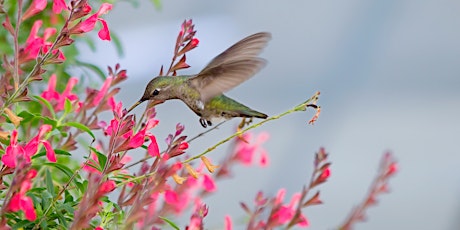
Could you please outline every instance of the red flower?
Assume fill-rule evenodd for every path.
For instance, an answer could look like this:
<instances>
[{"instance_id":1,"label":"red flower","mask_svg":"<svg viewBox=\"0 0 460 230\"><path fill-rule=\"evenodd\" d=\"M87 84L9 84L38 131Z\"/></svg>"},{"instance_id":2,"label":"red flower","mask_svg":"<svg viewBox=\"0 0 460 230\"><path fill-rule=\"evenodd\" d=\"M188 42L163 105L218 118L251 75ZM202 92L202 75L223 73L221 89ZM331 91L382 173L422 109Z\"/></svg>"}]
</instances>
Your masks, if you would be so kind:
<instances>
[{"instance_id":1,"label":"red flower","mask_svg":"<svg viewBox=\"0 0 460 230\"><path fill-rule=\"evenodd\" d=\"M10 144L6 149L5 153L2 157L2 163L11 168L15 168L16 164L16 157L19 155L25 155L25 153L24 148L17 143L17 137L18 133L17 130L13 130L11 134L10 140Z\"/></svg>"},{"instance_id":2,"label":"red flower","mask_svg":"<svg viewBox=\"0 0 460 230\"><path fill-rule=\"evenodd\" d=\"M132 137L129 144L130 148L136 148L141 147L145 140L146 135L147 136L153 135L147 132L149 130L154 127L159 123L159 121L154 119L149 119L151 120L148 120L144 128L140 130L137 134Z\"/></svg>"},{"instance_id":3,"label":"red flower","mask_svg":"<svg viewBox=\"0 0 460 230\"><path fill-rule=\"evenodd\" d=\"M393 162L389 165L387 173L388 176L390 176L394 174L398 171L398 168L397 163Z\"/></svg>"},{"instance_id":4,"label":"red flower","mask_svg":"<svg viewBox=\"0 0 460 230\"><path fill-rule=\"evenodd\" d=\"M321 181L324 181L329 178L331 173L329 167L327 167L327 168L323 170L319 177L320 182Z\"/></svg>"},{"instance_id":5,"label":"red flower","mask_svg":"<svg viewBox=\"0 0 460 230\"><path fill-rule=\"evenodd\" d=\"M71 30L71 34L79 34L88 32L94 29L95 25L97 21L101 21L102 27L98 34L101 39L104 40L111 40L110 34L106 21L103 19L99 17L104 14L105 14L112 9L112 4L107 3L103 3L99 9L98 12L92 15L85 20L79 23L74 27Z\"/></svg>"},{"instance_id":6,"label":"red flower","mask_svg":"<svg viewBox=\"0 0 460 230\"><path fill-rule=\"evenodd\" d=\"M40 20L35 21L28 38L27 38L24 49L25 57L22 58L21 62L24 62L30 60L36 59L41 49L44 53L48 52L52 45L52 42L46 42L50 37L55 34L57 30L54 28L46 28L44 31L43 38L38 36L38 32L43 24L44 23ZM56 61L62 61L66 59L63 54L58 48L52 51L53 54L59 53L58 60Z\"/></svg>"},{"instance_id":7,"label":"red flower","mask_svg":"<svg viewBox=\"0 0 460 230\"><path fill-rule=\"evenodd\" d=\"M189 145L188 142L184 141L182 142L181 142L179 146L179 150L183 150L181 151L188 149Z\"/></svg>"},{"instance_id":8,"label":"red flower","mask_svg":"<svg viewBox=\"0 0 460 230\"><path fill-rule=\"evenodd\" d=\"M103 85L97 94L94 98L92 104L92 106L97 106L102 100L107 93L107 92L111 85L113 78L111 77L107 77L107 78L103 84Z\"/></svg>"},{"instance_id":9,"label":"red flower","mask_svg":"<svg viewBox=\"0 0 460 230\"><path fill-rule=\"evenodd\" d=\"M166 190L164 194L165 200L166 203L172 206L176 214L179 214L186 209L188 205L191 198L189 194L188 193L184 193L178 194L174 191L172 190Z\"/></svg>"},{"instance_id":10,"label":"red flower","mask_svg":"<svg viewBox=\"0 0 460 230\"><path fill-rule=\"evenodd\" d=\"M286 189L283 188L279 190L276 196L275 200L274 205L278 205L282 203L284 199L286 193Z\"/></svg>"},{"instance_id":11,"label":"red flower","mask_svg":"<svg viewBox=\"0 0 460 230\"><path fill-rule=\"evenodd\" d=\"M45 125L47 124L40 126L39 132L36 137L35 137L24 147L25 151L28 161L30 161L30 157L34 155L37 151L38 149L38 145L41 143L45 147L46 151L46 155L49 161L54 162L56 162L56 158L54 150L51 146L51 145L47 140L43 140L42 137L47 133L52 130L52 126L50 125Z\"/></svg>"},{"instance_id":12,"label":"red flower","mask_svg":"<svg viewBox=\"0 0 460 230\"><path fill-rule=\"evenodd\" d=\"M212 177L211 177L207 174L206 174L203 176L204 180L203 178L203 183L204 189L208 192L214 192L216 190L216 186L214 181Z\"/></svg>"},{"instance_id":13,"label":"red flower","mask_svg":"<svg viewBox=\"0 0 460 230\"><path fill-rule=\"evenodd\" d=\"M67 8L66 4L64 0L53 0L53 5L52 9L55 14L57 14L61 13L62 10L66 10Z\"/></svg>"},{"instance_id":14,"label":"red flower","mask_svg":"<svg viewBox=\"0 0 460 230\"><path fill-rule=\"evenodd\" d=\"M49 101L53 100L51 99L58 100L60 95L59 94L56 90L55 92L56 82L56 75L54 74L52 74L48 82L48 89L43 92L42 92L41 96L45 99Z\"/></svg>"},{"instance_id":15,"label":"red flower","mask_svg":"<svg viewBox=\"0 0 460 230\"><path fill-rule=\"evenodd\" d=\"M11 211L16 212L20 210L24 211L26 218L30 221L34 221L36 218L36 211L35 213L33 202L31 198L25 195L27 191L31 188L31 180L35 177L37 173L36 170L31 169L28 173L27 176L24 181L22 181L20 190L19 192L14 194L11 199L9 204L8 207Z\"/></svg>"},{"instance_id":16,"label":"red flower","mask_svg":"<svg viewBox=\"0 0 460 230\"><path fill-rule=\"evenodd\" d=\"M104 195L112 191L116 188L116 183L114 181L110 180L108 180L101 184L100 188L99 186L98 194L100 195Z\"/></svg>"},{"instance_id":17,"label":"red flower","mask_svg":"<svg viewBox=\"0 0 460 230\"><path fill-rule=\"evenodd\" d=\"M33 1L30 6L23 15L22 20L25 20L38 13L42 11L46 8L47 2L47 0L33 0Z\"/></svg>"},{"instance_id":18,"label":"red flower","mask_svg":"<svg viewBox=\"0 0 460 230\"><path fill-rule=\"evenodd\" d=\"M160 153L158 144L154 135L150 135L152 136L149 136L151 143L149 145L147 150L148 150L149 155L153 156L151 157L156 157L160 156Z\"/></svg>"},{"instance_id":19,"label":"red flower","mask_svg":"<svg viewBox=\"0 0 460 230\"><path fill-rule=\"evenodd\" d=\"M258 135L254 144L249 143L253 140L251 133L247 133L242 136L243 141L239 138L235 148L236 152L234 158L240 162L245 165L249 165L252 163L254 156L257 152L260 152L261 157L259 162L261 166L267 166L269 161L268 156L265 149L260 146L269 139L269 135L267 132L263 132Z\"/></svg>"},{"instance_id":20,"label":"red flower","mask_svg":"<svg viewBox=\"0 0 460 230\"><path fill-rule=\"evenodd\" d=\"M224 229L227 230L231 230L233 229L231 217L228 215L225 216Z\"/></svg>"},{"instance_id":21,"label":"red flower","mask_svg":"<svg viewBox=\"0 0 460 230\"><path fill-rule=\"evenodd\" d=\"M11 168L15 168L18 155L19 156L23 156L27 162L31 162L31 157L37 153L38 149L38 145L42 143L46 150L46 155L49 161L56 162L56 158L54 150L51 145L47 140L43 140L42 137L44 134L49 132L53 127L49 125L44 125L40 127L39 132L36 137L35 137L28 143L23 147L17 143L17 130L13 130L11 136L10 141L10 145L6 149L5 153L2 157L2 163Z\"/></svg>"},{"instance_id":22,"label":"red flower","mask_svg":"<svg viewBox=\"0 0 460 230\"><path fill-rule=\"evenodd\" d=\"M294 218L299 218L297 224L297 225L305 227L309 226L308 225L308 221L304 215L302 214L301 213L299 217L295 217L296 211L296 206L300 199L301 194L297 193L293 195L293 196L290 203L288 205L284 205L280 206L276 212L272 214L272 215L269 220L274 221L275 224L280 225L286 224ZM276 201L282 201L282 196L284 196L284 192L285 191L281 190L278 194L279 197L277 197Z\"/></svg>"},{"instance_id":23,"label":"red flower","mask_svg":"<svg viewBox=\"0 0 460 230\"><path fill-rule=\"evenodd\" d=\"M78 81L78 79L74 77L70 78L64 91L60 95L59 93L55 91L56 83L56 75L53 74L50 78L49 81L48 85L48 89L43 92L41 96L49 101L53 101L51 100L57 101L57 105L55 108L56 111L60 111L64 109L64 104L66 99L71 100L69 101L74 101L78 100L78 95L74 94L71 92Z\"/></svg>"}]
</instances>

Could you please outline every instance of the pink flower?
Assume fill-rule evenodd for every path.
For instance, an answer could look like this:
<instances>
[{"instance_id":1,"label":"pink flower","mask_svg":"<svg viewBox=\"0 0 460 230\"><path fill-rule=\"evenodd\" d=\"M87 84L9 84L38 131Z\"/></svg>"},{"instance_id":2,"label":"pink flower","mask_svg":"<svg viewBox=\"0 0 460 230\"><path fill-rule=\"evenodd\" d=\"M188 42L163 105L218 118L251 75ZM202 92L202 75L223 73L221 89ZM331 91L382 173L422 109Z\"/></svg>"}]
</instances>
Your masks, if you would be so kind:
<instances>
[{"instance_id":1,"label":"pink flower","mask_svg":"<svg viewBox=\"0 0 460 230\"><path fill-rule=\"evenodd\" d=\"M38 145L41 143L45 147L46 151L46 155L49 161L54 162L56 162L56 158L54 150L51 146L51 145L48 141L43 139L44 135L52 130L52 126L50 125L42 125L39 130L39 132L36 137L35 137L26 145L24 149L25 149L27 159L30 161L30 157L34 155L38 150Z\"/></svg>"},{"instance_id":2,"label":"pink flower","mask_svg":"<svg viewBox=\"0 0 460 230\"><path fill-rule=\"evenodd\" d=\"M108 100L108 102L109 106L112 111L114 115L114 116L118 117L122 117L123 113L123 107L122 102L116 103L115 99L112 97L111 96Z\"/></svg>"},{"instance_id":3,"label":"pink flower","mask_svg":"<svg viewBox=\"0 0 460 230\"><path fill-rule=\"evenodd\" d=\"M101 21L102 27L98 34L99 37L103 40L111 40L110 34L106 21L103 19L99 17L104 14L105 14L112 9L112 4L107 3L103 3L99 9L98 12L92 15L85 20L79 23L74 27L71 30L71 34L79 34L88 32L94 29L95 25L97 21Z\"/></svg>"},{"instance_id":4,"label":"pink flower","mask_svg":"<svg viewBox=\"0 0 460 230\"><path fill-rule=\"evenodd\" d=\"M99 195L104 195L112 191L116 188L116 184L113 180L109 180L104 182L100 185L98 192Z\"/></svg>"},{"instance_id":5,"label":"pink flower","mask_svg":"<svg viewBox=\"0 0 460 230\"><path fill-rule=\"evenodd\" d=\"M55 14L57 14L61 13L62 10L66 10L67 8L66 4L64 0L53 0L53 4L52 9Z\"/></svg>"},{"instance_id":6,"label":"pink flower","mask_svg":"<svg viewBox=\"0 0 460 230\"><path fill-rule=\"evenodd\" d=\"M43 23L42 20L39 20L35 21L31 29L29 36L26 41L25 46L25 50L27 54L28 52L27 59L29 60L34 59L37 57L40 50L44 44L44 40L40 38L37 34Z\"/></svg>"},{"instance_id":7,"label":"pink flower","mask_svg":"<svg viewBox=\"0 0 460 230\"><path fill-rule=\"evenodd\" d=\"M193 38L191 42L192 49L193 48L194 48L199 44L199 40L197 38Z\"/></svg>"},{"instance_id":8,"label":"pink flower","mask_svg":"<svg viewBox=\"0 0 460 230\"><path fill-rule=\"evenodd\" d=\"M79 100L77 95L72 93L73 87L77 84L78 80L77 78L73 77L70 78L64 91L60 94L55 90L56 84L56 76L53 74L50 78L48 85L48 89L43 92L42 92L41 96L51 102L52 100L57 101L57 105L55 108L56 111L62 111L64 108L65 100L67 99L71 101L75 101Z\"/></svg>"},{"instance_id":9,"label":"pink flower","mask_svg":"<svg viewBox=\"0 0 460 230\"><path fill-rule=\"evenodd\" d=\"M48 89L42 92L41 96L45 99L49 101L53 100L58 100L60 95L59 94L56 90L55 92L56 82L56 75L54 74L52 74L48 82Z\"/></svg>"},{"instance_id":10,"label":"pink flower","mask_svg":"<svg viewBox=\"0 0 460 230\"><path fill-rule=\"evenodd\" d=\"M13 130L11 134L10 143L10 145L6 148L6 152L2 157L2 163L11 168L15 168L16 164L16 159L18 155L20 155L24 156L25 154L24 148L17 143L17 137L18 133L17 130Z\"/></svg>"},{"instance_id":11,"label":"pink flower","mask_svg":"<svg viewBox=\"0 0 460 230\"><path fill-rule=\"evenodd\" d=\"M47 0L33 0L30 6L23 15L22 18L23 21L37 14L45 9L47 4Z\"/></svg>"},{"instance_id":12,"label":"pink flower","mask_svg":"<svg viewBox=\"0 0 460 230\"><path fill-rule=\"evenodd\" d=\"M172 190L166 190L164 194L165 200L166 203L172 206L173 209L176 214L179 214L183 212L187 207L189 203L191 198L189 194L184 192L185 193L179 194Z\"/></svg>"},{"instance_id":13,"label":"pink flower","mask_svg":"<svg viewBox=\"0 0 460 230\"><path fill-rule=\"evenodd\" d=\"M274 221L275 224L280 225L286 224L294 218L299 218L297 224L304 227L308 226L308 222L305 216L301 213L299 217L295 217L297 207L296 207L300 199L301 195L300 193L297 193L292 196L290 203L287 205L281 205L276 212L272 214L272 215L269 220ZM281 202L285 192L282 188L278 193L276 200L276 202Z\"/></svg>"},{"instance_id":14,"label":"pink flower","mask_svg":"<svg viewBox=\"0 0 460 230\"><path fill-rule=\"evenodd\" d=\"M198 217L194 216L190 218L192 219L191 220L189 224L186 228L188 230L199 230L203 228L201 228L202 224L202 219Z\"/></svg>"},{"instance_id":15,"label":"pink flower","mask_svg":"<svg viewBox=\"0 0 460 230\"><path fill-rule=\"evenodd\" d=\"M149 155L151 155L153 157L159 157L160 155L159 147L155 136L153 135L149 136L151 143L149 145L147 150L148 150Z\"/></svg>"},{"instance_id":16,"label":"pink flower","mask_svg":"<svg viewBox=\"0 0 460 230\"><path fill-rule=\"evenodd\" d=\"M144 128L142 129L136 134L131 138L129 145L130 148L136 148L141 147L145 140L146 135L147 136L153 135L147 132L149 130L154 127L159 123L159 121L154 119L149 119L146 124Z\"/></svg>"},{"instance_id":17,"label":"pink flower","mask_svg":"<svg viewBox=\"0 0 460 230\"><path fill-rule=\"evenodd\" d=\"M283 187L282 189L279 190L275 198L274 206L275 205L277 205L282 203L283 202L286 191Z\"/></svg>"},{"instance_id":18,"label":"pink flower","mask_svg":"<svg viewBox=\"0 0 460 230\"><path fill-rule=\"evenodd\" d=\"M303 214L299 216L299 220L300 219L298 223L297 224L298 226L303 227L308 227L309 225L308 219L307 219Z\"/></svg>"},{"instance_id":19,"label":"pink flower","mask_svg":"<svg viewBox=\"0 0 460 230\"><path fill-rule=\"evenodd\" d=\"M98 33L99 38L101 38L101 40L106 40L110 41L111 39L110 32L108 28L107 22L104 20L100 18L99 19L99 20L101 23L103 27L102 28Z\"/></svg>"},{"instance_id":20,"label":"pink flower","mask_svg":"<svg viewBox=\"0 0 460 230\"><path fill-rule=\"evenodd\" d=\"M108 89L110 88L113 78L111 77L107 77L107 78L103 84L103 85L93 100L92 104L93 106L97 106L100 103L107 93Z\"/></svg>"},{"instance_id":21,"label":"pink flower","mask_svg":"<svg viewBox=\"0 0 460 230\"><path fill-rule=\"evenodd\" d=\"M323 181L327 180L330 176L331 173L329 167L328 167L324 169L321 173L318 179L318 180Z\"/></svg>"},{"instance_id":22,"label":"pink flower","mask_svg":"<svg viewBox=\"0 0 460 230\"><path fill-rule=\"evenodd\" d=\"M216 190L216 186L214 181L212 177L211 177L207 174L206 174L203 176L204 180L203 178L203 183L204 189L208 192L214 192Z\"/></svg>"},{"instance_id":23,"label":"pink flower","mask_svg":"<svg viewBox=\"0 0 460 230\"><path fill-rule=\"evenodd\" d=\"M231 230L233 229L231 217L228 215L225 216L224 229L227 230Z\"/></svg>"},{"instance_id":24,"label":"pink flower","mask_svg":"<svg viewBox=\"0 0 460 230\"><path fill-rule=\"evenodd\" d=\"M257 136L254 144L251 144L253 138L251 133L243 134L242 139L244 140L237 139L237 143L235 147L235 154L234 158L238 161L245 165L249 165L252 163L254 156L257 152L261 152L260 165L263 166L267 166L269 161L268 156L265 149L260 146L269 139L269 134L266 132L262 132Z\"/></svg>"},{"instance_id":25,"label":"pink flower","mask_svg":"<svg viewBox=\"0 0 460 230\"><path fill-rule=\"evenodd\" d=\"M26 218L30 221L34 221L36 218L36 211L35 213L33 202L31 198L25 195L27 191L31 188L31 181L37 174L36 170L32 169L27 173L27 175L24 181L22 181L21 185L20 190L19 192L14 194L11 199L9 204L8 207L11 211L16 212L20 210L24 211Z\"/></svg>"},{"instance_id":26,"label":"pink flower","mask_svg":"<svg viewBox=\"0 0 460 230\"><path fill-rule=\"evenodd\" d=\"M174 204L178 202L178 197L177 193L171 190L166 190L164 194L165 199L166 203L170 204Z\"/></svg>"},{"instance_id":27,"label":"pink flower","mask_svg":"<svg viewBox=\"0 0 460 230\"><path fill-rule=\"evenodd\" d=\"M277 224L284 224L291 220L294 216L295 212L291 207L285 206L281 206L278 210L278 211L273 214L272 217L272 218L276 220Z\"/></svg>"},{"instance_id":28,"label":"pink flower","mask_svg":"<svg viewBox=\"0 0 460 230\"><path fill-rule=\"evenodd\" d=\"M6 149L5 153L2 157L2 163L11 168L15 168L16 166L18 156L21 156L25 158L26 162L31 162L31 157L37 153L39 144L43 144L46 150L46 155L49 161L56 162L56 158L54 150L51 145L47 140L43 140L42 137L52 129L52 126L48 125L42 125L39 130L38 135L31 140L23 147L17 143L17 134L18 136L17 130L13 130L11 136L10 141L10 145Z\"/></svg>"},{"instance_id":29,"label":"pink flower","mask_svg":"<svg viewBox=\"0 0 460 230\"><path fill-rule=\"evenodd\" d=\"M34 22L28 38L27 38L24 49L26 56L22 57L21 62L24 62L30 60L36 59L41 49L44 53L48 52L52 45L52 42L46 41L58 31L54 28L46 28L44 31L43 38L37 35L43 23L40 19ZM53 54L59 53L58 59L53 61L62 61L66 59L63 54L58 48L52 51Z\"/></svg>"},{"instance_id":30,"label":"pink flower","mask_svg":"<svg viewBox=\"0 0 460 230\"><path fill-rule=\"evenodd\" d=\"M188 142L184 141L182 142L181 142L179 146L179 150L184 150L188 149L189 145Z\"/></svg>"}]
</instances>

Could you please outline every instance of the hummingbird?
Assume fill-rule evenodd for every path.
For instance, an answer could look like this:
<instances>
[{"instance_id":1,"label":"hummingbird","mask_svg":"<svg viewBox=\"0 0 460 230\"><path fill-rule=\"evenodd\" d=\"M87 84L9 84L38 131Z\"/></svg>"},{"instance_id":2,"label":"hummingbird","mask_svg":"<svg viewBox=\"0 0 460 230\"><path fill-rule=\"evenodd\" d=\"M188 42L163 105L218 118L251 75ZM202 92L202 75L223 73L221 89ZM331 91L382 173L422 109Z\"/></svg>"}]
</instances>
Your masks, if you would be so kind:
<instances>
[{"instance_id":1,"label":"hummingbird","mask_svg":"<svg viewBox=\"0 0 460 230\"><path fill-rule=\"evenodd\" d=\"M259 32L243 39L233 45L210 61L198 74L192 75L170 76L158 76L152 79L147 85L143 95L128 111L129 112L144 101L152 100L154 105L162 103L167 100L176 99L182 100L188 107L200 117L200 124L205 128L212 125L213 120L230 119L234 117L253 118L253 117L265 119L267 115L252 109L222 94L228 91L255 75L259 70L265 66L266 60L258 56L271 38L271 34L267 32Z\"/></svg>"}]
</instances>

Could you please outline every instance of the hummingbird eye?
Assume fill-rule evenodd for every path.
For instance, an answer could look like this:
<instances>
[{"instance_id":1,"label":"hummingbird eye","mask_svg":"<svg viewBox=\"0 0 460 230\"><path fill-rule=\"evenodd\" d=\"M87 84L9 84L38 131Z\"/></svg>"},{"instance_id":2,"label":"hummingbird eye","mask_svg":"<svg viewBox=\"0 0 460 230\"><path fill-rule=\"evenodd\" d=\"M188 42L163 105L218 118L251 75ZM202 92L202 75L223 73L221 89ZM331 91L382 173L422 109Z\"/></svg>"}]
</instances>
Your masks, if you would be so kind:
<instances>
[{"instance_id":1,"label":"hummingbird eye","mask_svg":"<svg viewBox=\"0 0 460 230\"><path fill-rule=\"evenodd\" d=\"M155 89L152 93L153 97L154 96L158 95L160 91L157 89Z\"/></svg>"}]
</instances>

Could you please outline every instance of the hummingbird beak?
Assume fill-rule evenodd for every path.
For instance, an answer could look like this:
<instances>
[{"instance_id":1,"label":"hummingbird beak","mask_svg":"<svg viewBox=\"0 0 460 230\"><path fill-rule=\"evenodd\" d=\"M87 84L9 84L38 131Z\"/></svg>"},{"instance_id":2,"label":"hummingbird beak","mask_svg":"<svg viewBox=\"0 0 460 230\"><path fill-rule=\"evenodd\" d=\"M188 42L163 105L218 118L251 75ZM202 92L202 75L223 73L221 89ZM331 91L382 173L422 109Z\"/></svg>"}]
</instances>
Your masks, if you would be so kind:
<instances>
[{"instance_id":1,"label":"hummingbird beak","mask_svg":"<svg viewBox=\"0 0 460 230\"><path fill-rule=\"evenodd\" d=\"M133 109L143 102L143 100L139 100L128 109L126 114L130 113ZM155 106L159 104L164 103L164 101L162 100L151 100L150 104L148 105Z\"/></svg>"},{"instance_id":2,"label":"hummingbird beak","mask_svg":"<svg viewBox=\"0 0 460 230\"><path fill-rule=\"evenodd\" d=\"M137 101L136 103L131 106L128 110L126 114L128 114L130 112L136 107L143 102L141 101Z\"/></svg>"}]
</instances>

